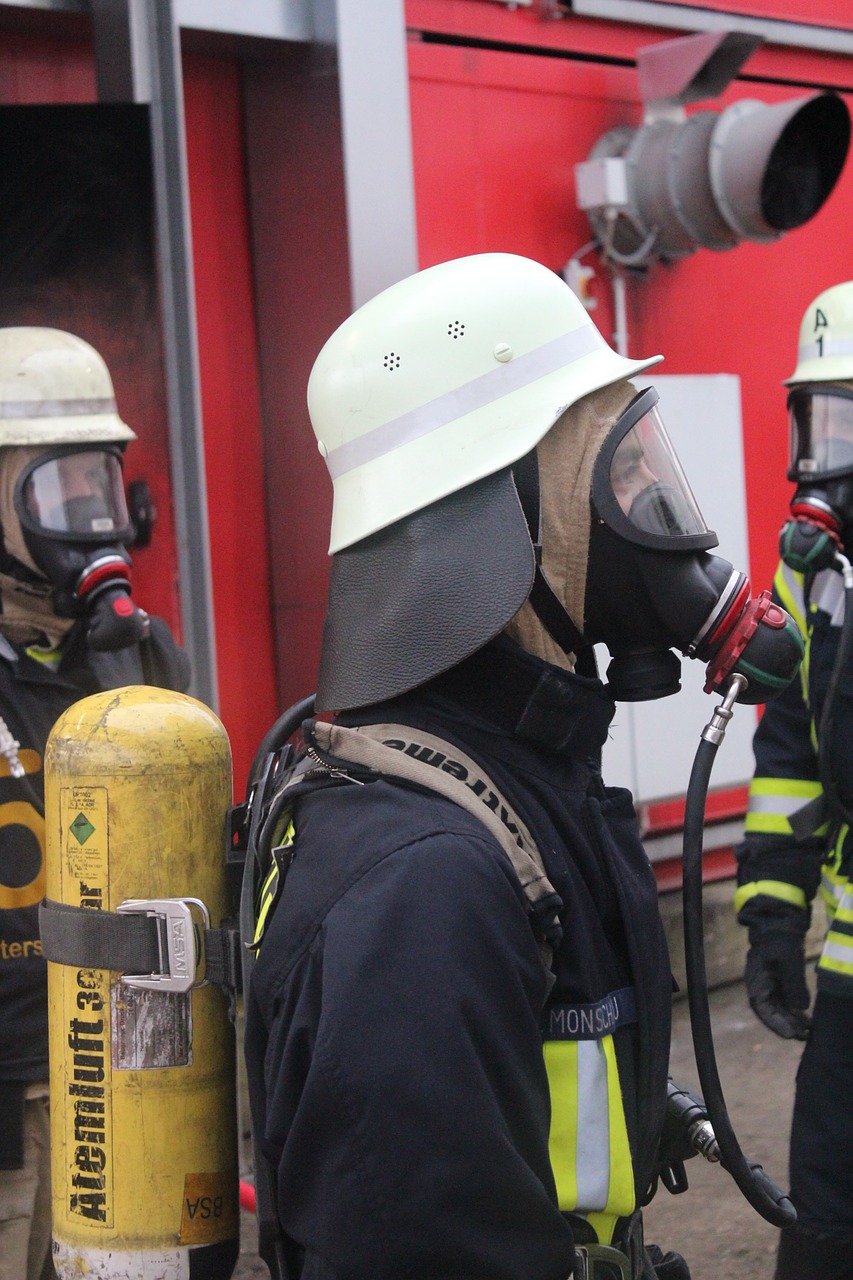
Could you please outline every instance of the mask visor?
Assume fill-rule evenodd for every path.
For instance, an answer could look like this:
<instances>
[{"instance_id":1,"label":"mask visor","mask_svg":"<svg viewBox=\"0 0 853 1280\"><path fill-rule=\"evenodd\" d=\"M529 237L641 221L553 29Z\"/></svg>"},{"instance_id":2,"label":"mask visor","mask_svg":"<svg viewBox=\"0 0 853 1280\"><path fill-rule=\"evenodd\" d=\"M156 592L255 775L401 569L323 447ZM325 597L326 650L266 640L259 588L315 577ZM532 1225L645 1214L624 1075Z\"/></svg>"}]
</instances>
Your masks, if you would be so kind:
<instances>
[{"instance_id":1,"label":"mask visor","mask_svg":"<svg viewBox=\"0 0 853 1280\"><path fill-rule=\"evenodd\" d=\"M133 535L125 498L121 461L117 451L107 450L71 449L40 456L22 472L16 487L15 505L22 526L32 532L57 539L80 542L125 542Z\"/></svg>"},{"instance_id":2,"label":"mask visor","mask_svg":"<svg viewBox=\"0 0 853 1280\"><path fill-rule=\"evenodd\" d=\"M593 472L592 499L596 512L612 530L633 543L662 550L707 549L717 544L717 537L706 524L657 409L658 394L652 387L635 397L620 417L601 448Z\"/></svg>"},{"instance_id":3,"label":"mask visor","mask_svg":"<svg viewBox=\"0 0 853 1280\"><path fill-rule=\"evenodd\" d=\"M842 387L827 388L825 383L799 385L788 394L790 438L790 461L788 479L794 481L818 481L853 472L853 391Z\"/></svg>"}]
</instances>

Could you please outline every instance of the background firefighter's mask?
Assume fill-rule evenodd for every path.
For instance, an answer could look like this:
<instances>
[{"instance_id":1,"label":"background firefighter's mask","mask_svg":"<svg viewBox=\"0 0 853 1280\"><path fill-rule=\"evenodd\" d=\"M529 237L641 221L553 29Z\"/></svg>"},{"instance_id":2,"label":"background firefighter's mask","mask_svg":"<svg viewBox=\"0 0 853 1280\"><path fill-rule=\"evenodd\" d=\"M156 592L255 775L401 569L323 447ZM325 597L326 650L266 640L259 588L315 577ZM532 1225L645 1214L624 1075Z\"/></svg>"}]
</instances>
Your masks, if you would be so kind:
<instances>
[{"instance_id":1,"label":"background firefighter's mask","mask_svg":"<svg viewBox=\"0 0 853 1280\"><path fill-rule=\"evenodd\" d=\"M59 617L87 618L87 643L96 650L118 650L142 639L148 633L148 616L130 600L130 558L124 546L134 537L123 490L121 452L117 446L65 445L43 452L24 466L14 486L13 500L24 542L33 562L53 587L53 606Z\"/></svg>"},{"instance_id":2,"label":"background firefighter's mask","mask_svg":"<svg viewBox=\"0 0 853 1280\"><path fill-rule=\"evenodd\" d=\"M818 383L802 383L791 388L787 400L790 436L790 461L787 479L800 483L824 482L853 473L853 385Z\"/></svg>"},{"instance_id":3,"label":"background firefighter's mask","mask_svg":"<svg viewBox=\"0 0 853 1280\"><path fill-rule=\"evenodd\" d=\"M795 384L788 396L790 435L790 460L788 479L798 482L791 503L791 518L780 530L780 554L785 563L798 572L817 571L832 566L839 550L853 551L853 385L818 383Z\"/></svg>"}]
</instances>

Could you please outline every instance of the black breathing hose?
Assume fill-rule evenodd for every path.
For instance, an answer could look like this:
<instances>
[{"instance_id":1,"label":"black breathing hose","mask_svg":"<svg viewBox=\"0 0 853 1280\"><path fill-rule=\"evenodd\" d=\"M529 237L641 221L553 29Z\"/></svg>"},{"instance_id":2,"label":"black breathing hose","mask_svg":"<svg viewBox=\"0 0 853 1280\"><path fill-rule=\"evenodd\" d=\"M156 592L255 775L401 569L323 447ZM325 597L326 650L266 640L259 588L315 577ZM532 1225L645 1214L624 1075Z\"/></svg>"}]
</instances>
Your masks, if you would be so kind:
<instances>
[{"instance_id":1,"label":"black breathing hose","mask_svg":"<svg viewBox=\"0 0 853 1280\"><path fill-rule=\"evenodd\" d=\"M315 695L311 694L290 707L277 719L264 736L257 750L249 772L248 787L249 791L259 778L268 755L282 747L306 718L311 717L314 711Z\"/></svg>"},{"instance_id":2,"label":"black breathing hose","mask_svg":"<svg viewBox=\"0 0 853 1280\"><path fill-rule=\"evenodd\" d=\"M727 1111L716 1060L707 991L702 904L702 861L705 806L711 772L716 753L732 713L730 708L747 682L742 676L734 674L724 699L703 731L691 772L686 801L683 838L683 922L688 999L695 1056L702 1094L720 1150L720 1161L754 1209L771 1224L780 1228L793 1224L797 1215L793 1204L758 1164L747 1160L741 1150Z\"/></svg>"}]
</instances>

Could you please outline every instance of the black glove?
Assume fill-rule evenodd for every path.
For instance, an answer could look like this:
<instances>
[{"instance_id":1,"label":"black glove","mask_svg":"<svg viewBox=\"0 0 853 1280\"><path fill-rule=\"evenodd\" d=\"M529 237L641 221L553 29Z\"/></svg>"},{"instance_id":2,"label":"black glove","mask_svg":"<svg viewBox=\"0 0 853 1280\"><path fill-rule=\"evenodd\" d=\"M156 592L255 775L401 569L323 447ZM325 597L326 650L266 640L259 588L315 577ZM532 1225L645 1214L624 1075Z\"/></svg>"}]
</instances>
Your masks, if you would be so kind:
<instances>
[{"instance_id":1,"label":"black glove","mask_svg":"<svg viewBox=\"0 0 853 1280\"><path fill-rule=\"evenodd\" d=\"M811 1022L808 1012L810 997L805 980L804 938L808 927L808 913L798 908L791 908L796 914L775 915L759 920L753 919L749 926L750 946L746 957L745 980L750 1006L762 1022L773 1032L783 1038L804 1040L808 1038Z\"/></svg>"},{"instance_id":2,"label":"black glove","mask_svg":"<svg viewBox=\"0 0 853 1280\"><path fill-rule=\"evenodd\" d=\"M690 1280L690 1271L684 1258L676 1252L668 1251L664 1254L659 1246L653 1244L646 1247L646 1264L643 1275L653 1276L658 1280Z\"/></svg>"}]
</instances>

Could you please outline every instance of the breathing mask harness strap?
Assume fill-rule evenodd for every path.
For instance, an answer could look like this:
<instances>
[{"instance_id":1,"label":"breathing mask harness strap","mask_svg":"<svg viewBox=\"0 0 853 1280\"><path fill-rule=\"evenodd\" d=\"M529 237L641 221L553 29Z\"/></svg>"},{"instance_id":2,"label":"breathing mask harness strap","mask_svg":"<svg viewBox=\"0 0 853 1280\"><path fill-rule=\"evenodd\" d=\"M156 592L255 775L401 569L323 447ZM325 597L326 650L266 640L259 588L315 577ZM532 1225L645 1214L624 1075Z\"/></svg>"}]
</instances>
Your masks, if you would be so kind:
<instances>
[{"instance_id":1,"label":"breathing mask harness strap","mask_svg":"<svg viewBox=\"0 0 853 1280\"><path fill-rule=\"evenodd\" d=\"M535 555L535 574L529 601L537 617L556 644L568 655L575 654L576 670L583 675L596 675L592 650L560 601L547 578L542 567L541 510L538 459L535 448L513 465L512 473Z\"/></svg>"}]
</instances>

